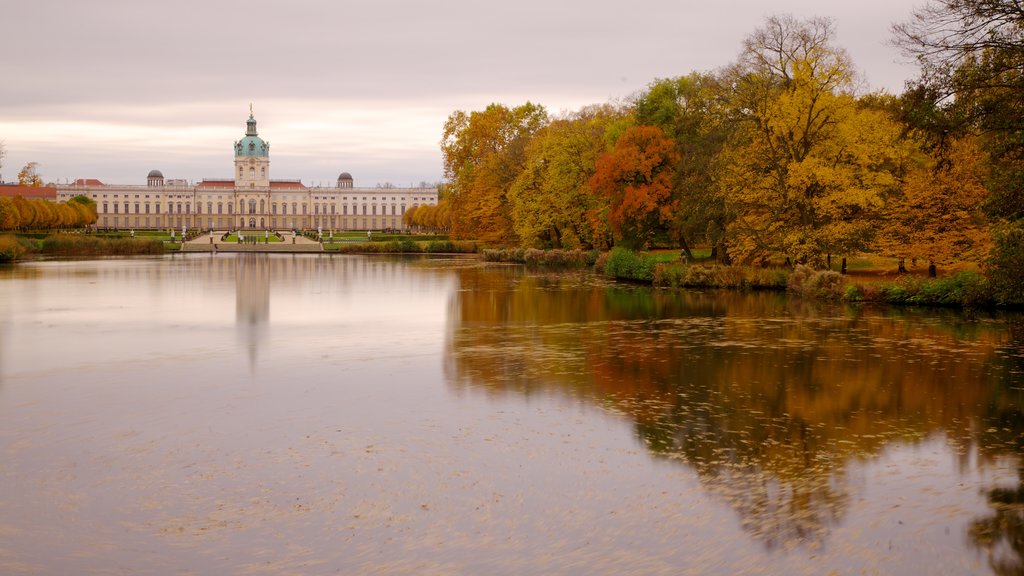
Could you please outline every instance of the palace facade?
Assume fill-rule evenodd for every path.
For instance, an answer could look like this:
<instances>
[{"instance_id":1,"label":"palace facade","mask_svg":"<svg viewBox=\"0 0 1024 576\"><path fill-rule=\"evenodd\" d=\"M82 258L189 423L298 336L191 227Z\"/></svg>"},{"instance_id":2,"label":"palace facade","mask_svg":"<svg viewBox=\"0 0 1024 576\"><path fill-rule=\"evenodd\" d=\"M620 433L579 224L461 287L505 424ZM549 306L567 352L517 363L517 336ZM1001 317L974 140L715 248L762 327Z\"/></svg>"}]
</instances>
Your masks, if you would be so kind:
<instances>
[{"instance_id":1,"label":"palace facade","mask_svg":"<svg viewBox=\"0 0 1024 576\"><path fill-rule=\"evenodd\" d=\"M57 187L57 201L66 201L77 195L85 195L96 202L98 215L97 226L103 228L163 229L174 228L222 230L243 229L263 230L292 229L357 230L404 229L403 215L407 209L437 202L437 188L358 188L353 186L353 177L345 171L340 174L334 187L307 187L299 180L270 179L269 143L259 137L255 118L250 113L244 138L234 143L234 178L206 179L197 183L165 178L159 170L150 171L145 185L109 185L94 179L78 179L74 183Z\"/></svg>"}]
</instances>

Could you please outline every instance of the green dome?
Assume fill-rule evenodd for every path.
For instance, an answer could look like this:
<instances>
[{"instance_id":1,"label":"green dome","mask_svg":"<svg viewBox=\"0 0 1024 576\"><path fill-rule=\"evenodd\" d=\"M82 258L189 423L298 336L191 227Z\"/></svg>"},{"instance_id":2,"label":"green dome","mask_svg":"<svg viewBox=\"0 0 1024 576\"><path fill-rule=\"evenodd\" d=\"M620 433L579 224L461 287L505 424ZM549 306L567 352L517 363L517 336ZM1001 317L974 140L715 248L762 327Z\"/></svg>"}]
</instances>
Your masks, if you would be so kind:
<instances>
[{"instance_id":1,"label":"green dome","mask_svg":"<svg viewBox=\"0 0 1024 576\"><path fill-rule=\"evenodd\" d=\"M251 114L247 122L246 136L242 140L235 142L235 155L246 157L269 157L269 144L258 136L256 128L256 120Z\"/></svg>"}]
</instances>

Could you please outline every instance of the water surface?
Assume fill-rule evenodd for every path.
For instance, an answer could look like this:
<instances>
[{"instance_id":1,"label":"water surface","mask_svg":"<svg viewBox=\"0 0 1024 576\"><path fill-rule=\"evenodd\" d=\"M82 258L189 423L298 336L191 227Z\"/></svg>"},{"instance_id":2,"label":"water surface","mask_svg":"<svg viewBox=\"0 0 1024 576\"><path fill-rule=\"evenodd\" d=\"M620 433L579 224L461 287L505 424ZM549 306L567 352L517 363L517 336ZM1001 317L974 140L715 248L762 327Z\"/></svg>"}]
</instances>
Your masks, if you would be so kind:
<instances>
[{"instance_id":1,"label":"water surface","mask_svg":"<svg viewBox=\"0 0 1024 576\"><path fill-rule=\"evenodd\" d=\"M968 317L948 311L877 310L811 304L780 295L665 291L611 284L587 274L534 274L515 266L489 266L467 259L295 255L179 256L164 258L23 264L0 271L0 572L19 574L241 574L426 573L449 574L1015 574L1024 569L1022 328L1016 317Z\"/></svg>"}]
</instances>

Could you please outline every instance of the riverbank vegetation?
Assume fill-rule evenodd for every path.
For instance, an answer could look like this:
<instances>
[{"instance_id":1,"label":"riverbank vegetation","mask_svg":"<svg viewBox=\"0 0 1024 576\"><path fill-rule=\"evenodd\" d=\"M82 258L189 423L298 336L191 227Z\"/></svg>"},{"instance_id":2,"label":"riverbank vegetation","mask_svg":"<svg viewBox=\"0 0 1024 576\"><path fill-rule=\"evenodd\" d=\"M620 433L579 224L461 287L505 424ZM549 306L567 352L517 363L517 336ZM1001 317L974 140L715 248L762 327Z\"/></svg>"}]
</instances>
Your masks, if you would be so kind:
<instances>
[{"instance_id":1,"label":"riverbank vegetation","mask_svg":"<svg viewBox=\"0 0 1024 576\"><path fill-rule=\"evenodd\" d=\"M68 202L58 203L43 199L29 199L19 196L10 197L0 196L0 231L43 230L70 229L83 228L95 224L97 217L95 202L86 196L81 195L71 198Z\"/></svg>"},{"instance_id":2,"label":"riverbank vegetation","mask_svg":"<svg viewBox=\"0 0 1024 576\"><path fill-rule=\"evenodd\" d=\"M420 207L406 217L422 225L451 231L452 237L520 249L594 250L672 248L686 256L677 264L659 266L627 251L610 251L604 269L612 275L669 285L778 286L800 279L793 291L831 294L839 289L847 299L950 303L989 299L999 303L1024 303L1024 114L1024 74L1024 29L1020 12L1009 3L933 1L909 22L895 27L896 42L922 64L921 74L902 95L861 91L863 83L847 53L837 44L830 20L770 17L742 43L737 59L717 70L655 80L626 104L599 104L553 116L531 101L514 107L495 103L480 111L454 111L446 121L441 146L448 183L438 207ZM866 255L889 259L900 273L914 259L927 263L931 280L900 278L889 288L856 287L827 271L835 266L844 273L849 259ZM695 262L694 246L708 247L713 262ZM967 262L980 272L947 276Z\"/></svg>"},{"instance_id":3,"label":"riverbank vegetation","mask_svg":"<svg viewBox=\"0 0 1024 576\"><path fill-rule=\"evenodd\" d=\"M97 256L119 256L161 254L165 252L164 242L156 237L117 237L89 234L57 234L34 238L26 235L18 236L9 234L0 236L0 262L9 262L35 256L55 256L74 257Z\"/></svg>"}]
</instances>

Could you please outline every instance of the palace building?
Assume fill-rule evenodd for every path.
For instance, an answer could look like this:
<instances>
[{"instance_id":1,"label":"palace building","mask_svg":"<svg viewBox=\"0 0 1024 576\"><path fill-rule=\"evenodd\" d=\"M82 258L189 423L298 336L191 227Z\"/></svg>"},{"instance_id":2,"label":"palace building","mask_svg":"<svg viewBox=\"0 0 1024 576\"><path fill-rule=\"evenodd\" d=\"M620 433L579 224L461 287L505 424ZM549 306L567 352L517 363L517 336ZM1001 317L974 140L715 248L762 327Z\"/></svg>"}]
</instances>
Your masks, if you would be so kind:
<instances>
[{"instance_id":1,"label":"palace building","mask_svg":"<svg viewBox=\"0 0 1024 576\"><path fill-rule=\"evenodd\" d=\"M308 187L299 180L270 179L270 145L258 135L256 120L250 112L244 137L234 143L234 169L232 178L206 179L194 184L182 179L165 179L160 170L148 172L145 185L109 185L94 179L79 179L70 184L57 186L57 201L66 201L75 196L84 195L96 201L98 215L97 226L103 228L163 229L176 228L222 230L241 229L264 230L291 229L358 230L402 229L405 210L425 204L437 204L436 188L354 188L352 175L344 171L340 174L334 187Z\"/></svg>"}]
</instances>

